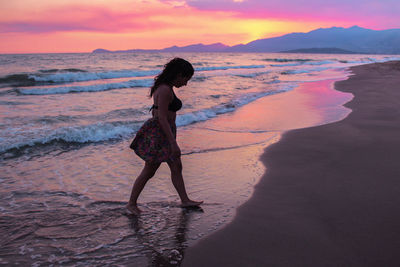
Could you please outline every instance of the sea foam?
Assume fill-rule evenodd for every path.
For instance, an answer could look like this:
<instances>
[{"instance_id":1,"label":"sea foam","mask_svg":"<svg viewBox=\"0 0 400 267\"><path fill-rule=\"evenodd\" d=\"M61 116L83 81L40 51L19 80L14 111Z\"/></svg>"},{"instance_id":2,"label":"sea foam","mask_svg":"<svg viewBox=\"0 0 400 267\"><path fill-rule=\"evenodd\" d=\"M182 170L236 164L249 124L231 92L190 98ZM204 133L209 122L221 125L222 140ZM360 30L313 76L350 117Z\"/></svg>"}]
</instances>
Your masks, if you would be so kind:
<instances>
[{"instance_id":1,"label":"sea foam","mask_svg":"<svg viewBox=\"0 0 400 267\"><path fill-rule=\"evenodd\" d=\"M105 91L109 90L126 88L139 87L150 87L153 83L153 79L140 79L138 80L132 80L124 82L116 83L110 83L98 84L83 86L75 86L53 87L40 88L24 89L19 88L15 90L17 93L25 95L41 95L62 94L84 92L94 92Z\"/></svg>"},{"instance_id":2,"label":"sea foam","mask_svg":"<svg viewBox=\"0 0 400 267\"><path fill-rule=\"evenodd\" d=\"M176 126L184 126L198 122L205 121L209 119L213 118L219 115L235 111L238 108L265 96L272 95L289 91L293 89L298 86L295 84L286 84L286 85L277 90L271 91L262 92L245 94L227 103L221 104L210 108L188 113L182 115L178 115L176 121Z\"/></svg>"},{"instance_id":3,"label":"sea foam","mask_svg":"<svg viewBox=\"0 0 400 267\"><path fill-rule=\"evenodd\" d=\"M11 140L1 140L0 147L0 154L14 149L18 149L31 146L44 145L54 142L73 143L91 143L120 139L124 137L132 135L137 130L141 123L135 122L127 121L125 122L113 122L97 123L88 125L64 127L53 130L44 130L36 129L34 132L22 134ZM32 138L28 138L25 136L36 136Z\"/></svg>"},{"instance_id":4,"label":"sea foam","mask_svg":"<svg viewBox=\"0 0 400 267\"><path fill-rule=\"evenodd\" d=\"M105 79L122 78L137 77L141 77L152 76L158 74L160 70L116 70L118 71L98 72L65 72L52 74L48 75L30 74L29 78L34 80L38 82L49 82L62 83L82 81L98 80Z\"/></svg>"},{"instance_id":5,"label":"sea foam","mask_svg":"<svg viewBox=\"0 0 400 267\"><path fill-rule=\"evenodd\" d=\"M25 147L40 146L56 142L77 144L94 143L98 142L123 139L132 136L139 128L143 122L133 121L114 121L112 122L104 122L85 125L62 127L53 130L47 129L37 129L32 132L21 133L20 135L7 138L0 139L0 153L4 153L8 151L21 149ZM238 108L265 96L286 92L296 87L296 84L283 84L278 90L243 94L226 103L217 105L213 107L183 114L177 116L176 123L178 127L189 125L194 123L208 120L222 114L235 111ZM11 131L15 131L13 128Z\"/></svg>"},{"instance_id":6,"label":"sea foam","mask_svg":"<svg viewBox=\"0 0 400 267\"><path fill-rule=\"evenodd\" d=\"M66 83L73 82L86 81L108 79L119 78L142 77L152 76L156 75L160 73L161 69L153 69L151 70L119 70L103 72L75 72L77 71L69 72L62 72L49 74L45 73L35 74L29 74L27 79L39 82ZM218 70L239 69L243 69L264 68L266 65L238 65L236 66L217 66L203 67L195 68L196 71L209 71Z\"/></svg>"}]
</instances>

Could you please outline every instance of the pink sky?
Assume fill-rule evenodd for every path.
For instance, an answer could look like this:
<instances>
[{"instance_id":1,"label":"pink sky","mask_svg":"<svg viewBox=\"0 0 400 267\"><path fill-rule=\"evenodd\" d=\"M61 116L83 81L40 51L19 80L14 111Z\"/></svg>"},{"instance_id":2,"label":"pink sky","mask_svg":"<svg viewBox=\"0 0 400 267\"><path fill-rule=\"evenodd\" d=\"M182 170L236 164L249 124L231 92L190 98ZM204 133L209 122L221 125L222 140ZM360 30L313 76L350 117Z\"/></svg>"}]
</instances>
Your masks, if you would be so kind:
<instances>
[{"instance_id":1,"label":"pink sky","mask_svg":"<svg viewBox=\"0 0 400 267\"><path fill-rule=\"evenodd\" d=\"M400 28L400 2L396 0L281 0L277 1L253 0L95 0L88 1L73 0L13 0L0 3L0 53L74 52L89 52L97 48L103 48L111 50L119 50L139 48L146 49L157 49L175 45L181 46L198 43L208 44L218 42L230 45L249 42L253 40L281 35L292 32L306 32L317 28L334 26L349 27L355 25L372 29Z\"/></svg>"}]
</instances>

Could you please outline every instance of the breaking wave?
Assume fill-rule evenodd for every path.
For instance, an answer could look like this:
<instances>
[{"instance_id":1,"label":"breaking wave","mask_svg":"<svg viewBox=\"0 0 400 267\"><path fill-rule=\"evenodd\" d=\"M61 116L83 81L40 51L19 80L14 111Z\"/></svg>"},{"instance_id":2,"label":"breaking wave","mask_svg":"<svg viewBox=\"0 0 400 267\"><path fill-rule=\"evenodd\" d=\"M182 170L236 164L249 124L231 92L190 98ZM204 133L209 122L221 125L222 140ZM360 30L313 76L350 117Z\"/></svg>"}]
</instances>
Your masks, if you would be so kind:
<instances>
[{"instance_id":1,"label":"breaking wave","mask_svg":"<svg viewBox=\"0 0 400 267\"><path fill-rule=\"evenodd\" d=\"M232 101L228 103L222 104L211 108L205 109L198 111L192 112L177 116L176 123L177 126L183 126L202 121L208 120L222 114L235 111L238 108L265 96L272 95L289 91L295 88L297 85L293 84L289 84L282 88L278 90L265 92L255 93L251 93L243 95L239 98Z\"/></svg>"},{"instance_id":2,"label":"breaking wave","mask_svg":"<svg viewBox=\"0 0 400 267\"><path fill-rule=\"evenodd\" d=\"M286 75L295 74L302 74L314 72L318 72L330 69L326 67L316 67L318 68L306 69L289 70L287 70L280 73Z\"/></svg>"},{"instance_id":3,"label":"breaking wave","mask_svg":"<svg viewBox=\"0 0 400 267\"><path fill-rule=\"evenodd\" d=\"M126 88L139 87L148 87L152 85L154 79L143 79L139 80L132 80L124 82L116 83L97 84L84 86L76 86L54 87L43 88L21 89L16 89L15 91L20 94L27 95L40 95L63 94L71 93L88 92L94 92L105 91L109 90Z\"/></svg>"},{"instance_id":4,"label":"breaking wave","mask_svg":"<svg viewBox=\"0 0 400 267\"><path fill-rule=\"evenodd\" d=\"M46 130L36 129L35 132L21 134L8 140L0 139L0 153L14 152L16 150L23 149L27 147L48 145L55 143L66 143L77 144L94 143L115 140L121 140L125 138L131 137L139 128L144 121L114 121L112 122L104 122L86 125L63 127L52 130ZM235 111L238 108L265 96L286 92L298 86L294 84L287 84L280 89L272 91L245 94L229 102L205 109L180 115L177 116L176 122L177 126L184 126L198 122L208 120L222 114Z\"/></svg>"},{"instance_id":5,"label":"breaking wave","mask_svg":"<svg viewBox=\"0 0 400 267\"><path fill-rule=\"evenodd\" d=\"M50 69L48 70L40 70L36 73L29 73L11 74L4 77L0 77L0 84L15 84L19 86L26 86L38 84L58 83L65 83L98 80L120 78L144 77L157 75L162 69L140 70L118 70L102 72L91 72L79 69ZM221 66L199 67L194 69L197 71L209 71L218 70L239 69L243 69L264 68L266 65L240 65L238 66Z\"/></svg>"}]
</instances>

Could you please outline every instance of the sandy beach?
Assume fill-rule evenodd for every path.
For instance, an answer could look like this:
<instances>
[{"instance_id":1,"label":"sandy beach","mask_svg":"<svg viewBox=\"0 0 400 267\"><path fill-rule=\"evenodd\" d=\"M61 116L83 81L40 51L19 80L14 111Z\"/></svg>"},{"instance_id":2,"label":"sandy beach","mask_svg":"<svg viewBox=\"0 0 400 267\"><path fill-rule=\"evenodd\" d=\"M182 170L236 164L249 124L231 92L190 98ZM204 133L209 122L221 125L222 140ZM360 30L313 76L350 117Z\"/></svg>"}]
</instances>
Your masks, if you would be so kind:
<instances>
[{"instance_id":1,"label":"sandy beach","mask_svg":"<svg viewBox=\"0 0 400 267\"><path fill-rule=\"evenodd\" d=\"M336 82L335 88L340 91L353 93L354 99L344 105L352 110L348 117L338 122L325 125L286 132L280 141L267 148L261 159L267 170L256 187L253 195L250 200L240 207L233 222L214 234L202 240L186 251L182 266L399 266L400 226L400 169L397 162L400 149L400 61L370 64L350 68L354 74L344 81Z\"/></svg>"}]
</instances>

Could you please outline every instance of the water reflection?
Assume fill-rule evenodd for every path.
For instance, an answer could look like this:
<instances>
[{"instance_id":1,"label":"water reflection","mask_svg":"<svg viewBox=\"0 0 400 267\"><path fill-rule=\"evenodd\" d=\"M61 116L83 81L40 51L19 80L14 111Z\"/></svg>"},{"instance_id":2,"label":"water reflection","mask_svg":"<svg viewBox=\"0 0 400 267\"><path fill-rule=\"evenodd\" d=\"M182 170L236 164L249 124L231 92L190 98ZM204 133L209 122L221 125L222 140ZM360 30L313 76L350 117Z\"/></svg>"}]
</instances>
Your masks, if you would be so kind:
<instances>
[{"instance_id":1,"label":"water reflection","mask_svg":"<svg viewBox=\"0 0 400 267\"><path fill-rule=\"evenodd\" d=\"M113 266L117 265L128 266L178 266L183 258L185 249L188 245L188 231L194 227L191 221L203 213L203 209L182 209L176 204L168 202L156 202L148 203L144 215L137 218L127 215L125 209L126 202L112 201L94 201L80 194L57 191L37 191L35 192L13 192L8 195L0 195L0 237L0 265L46 265L50 264L68 266Z\"/></svg>"},{"instance_id":2,"label":"water reflection","mask_svg":"<svg viewBox=\"0 0 400 267\"><path fill-rule=\"evenodd\" d=\"M149 253L146 255L149 259L151 266L179 266L184 257L184 252L187 247L187 236L188 226L191 219L195 213L204 213L203 209L200 207L183 208L178 217L178 223L176 227L174 236L172 240L173 244L167 252L158 247L153 245L151 238L143 231L143 218L139 216L128 215L130 219L130 226L134 231L139 242L144 245Z\"/></svg>"}]
</instances>

